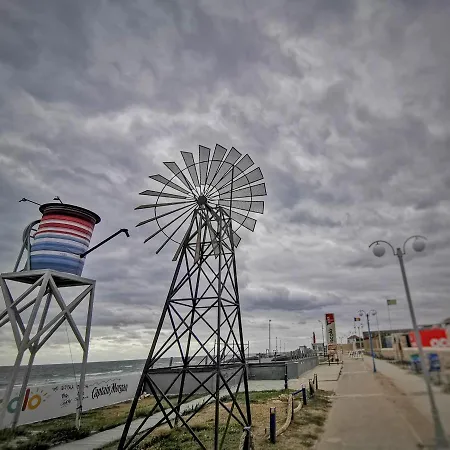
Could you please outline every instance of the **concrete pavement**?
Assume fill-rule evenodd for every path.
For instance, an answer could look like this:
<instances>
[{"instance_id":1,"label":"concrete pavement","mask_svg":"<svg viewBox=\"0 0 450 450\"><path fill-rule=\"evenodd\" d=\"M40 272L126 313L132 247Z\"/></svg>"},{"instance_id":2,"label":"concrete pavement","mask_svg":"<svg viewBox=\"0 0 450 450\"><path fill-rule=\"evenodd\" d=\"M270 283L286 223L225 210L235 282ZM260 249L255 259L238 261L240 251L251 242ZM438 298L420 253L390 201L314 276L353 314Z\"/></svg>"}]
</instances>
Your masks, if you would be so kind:
<instances>
[{"instance_id":1,"label":"concrete pavement","mask_svg":"<svg viewBox=\"0 0 450 450\"><path fill-rule=\"evenodd\" d=\"M381 449L386 450L409 450L432 443L433 429L430 422L420 411L416 409L407 396L401 394L396 387L386 381L387 377L381 374L373 374L367 357L365 361L346 359L344 363L344 368L338 383L331 411L325 426L325 431L315 448L321 450Z\"/></svg>"},{"instance_id":2,"label":"concrete pavement","mask_svg":"<svg viewBox=\"0 0 450 450\"><path fill-rule=\"evenodd\" d=\"M431 423L432 419L429 398L426 391L426 386L423 377L407 371L384 360L380 360L376 359L376 366L378 373L388 378L393 385L398 389L400 393L406 395L410 400L416 409L422 413ZM442 423L447 434L450 435L450 394L444 394L441 387L437 386L433 386L433 390L435 394L435 399L441 418Z\"/></svg>"}]
</instances>

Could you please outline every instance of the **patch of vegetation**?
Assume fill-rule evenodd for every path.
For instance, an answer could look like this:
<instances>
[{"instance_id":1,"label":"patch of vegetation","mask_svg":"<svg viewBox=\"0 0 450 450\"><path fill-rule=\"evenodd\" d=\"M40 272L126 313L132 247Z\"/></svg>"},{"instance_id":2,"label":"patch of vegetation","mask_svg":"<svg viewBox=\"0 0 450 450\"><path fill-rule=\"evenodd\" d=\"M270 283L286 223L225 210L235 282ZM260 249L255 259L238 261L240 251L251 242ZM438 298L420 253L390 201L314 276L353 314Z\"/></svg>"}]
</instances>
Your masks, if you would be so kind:
<instances>
[{"instance_id":1,"label":"patch of vegetation","mask_svg":"<svg viewBox=\"0 0 450 450\"><path fill-rule=\"evenodd\" d=\"M286 395L293 391L289 390L271 390L250 392L249 395L251 403L264 403L268 400L278 397L284 394ZM236 397L238 402L245 402L245 394L240 392ZM231 401L231 397L228 395L226 395L221 398L222 401L227 402Z\"/></svg>"},{"instance_id":2,"label":"patch of vegetation","mask_svg":"<svg viewBox=\"0 0 450 450\"><path fill-rule=\"evenodd\" d=\"M2 439L4 443L1 447L4 450L45 450L55 445L66 442L84 438L90 434L89 430L83 429L77 429L74 427L63 427L59 428L53 428L43 431L32 433L28 431L21 429L15 431L7 430L1 430L9 432L2 435Z\"/></svg>"}]
</instances>

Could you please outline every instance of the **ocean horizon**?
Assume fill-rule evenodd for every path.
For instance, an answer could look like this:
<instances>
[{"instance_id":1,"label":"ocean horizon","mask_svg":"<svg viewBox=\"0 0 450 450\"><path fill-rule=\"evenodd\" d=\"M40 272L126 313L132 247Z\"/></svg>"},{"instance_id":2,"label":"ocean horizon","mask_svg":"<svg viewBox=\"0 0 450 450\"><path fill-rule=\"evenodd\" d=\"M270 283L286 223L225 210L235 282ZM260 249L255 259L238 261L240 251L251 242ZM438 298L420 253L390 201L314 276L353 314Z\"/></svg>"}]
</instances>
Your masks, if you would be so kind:
<instances>
[{"instance_id":1,"label":"ocean horizon","mask_svg":"<svg viewBox=\"0 0 450 450\"><path fill-rule=\"evenodd\" d=\"M29 386L52 384L57 384L69 382L79 382L81 369L81 363L58 363L50 364L34 365L32 369L30 379L28 383ZM146 359L138 359L136 360L129 360L107 361L88 362L86 369L86 378L91 379L107 377L112 375L117 376L127 375L131 373L142 372ZM8 384L12 374L13 366L0 366L0 390L5 389ZM20 366L19 375L15 385L21 385L26 370L26 366ZM162 367L169 366L170 358L161 358L156 367ZM172 363L176 363L179 358L174 358Z\"/></svg>"}]
</instances>

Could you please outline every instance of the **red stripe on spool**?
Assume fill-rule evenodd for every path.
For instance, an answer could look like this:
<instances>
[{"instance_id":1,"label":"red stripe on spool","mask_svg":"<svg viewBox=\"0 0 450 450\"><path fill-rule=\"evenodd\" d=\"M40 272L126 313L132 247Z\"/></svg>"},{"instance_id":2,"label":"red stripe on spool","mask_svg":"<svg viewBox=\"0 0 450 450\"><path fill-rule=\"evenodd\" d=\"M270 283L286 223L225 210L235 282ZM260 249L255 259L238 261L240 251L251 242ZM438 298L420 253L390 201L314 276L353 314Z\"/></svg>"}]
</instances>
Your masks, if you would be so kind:
<instances>
[{"instance_id":1,"label":"red stripe on spool","mask_svg":"<svg viewBox=\"0 0 450 450\"><path fill-rule=\"evenodd\" d=\"M79 223L80 224L89 227L92 231L94 228L94 223L91 221L84 220L80 218L72 216L66 215L59 215L49 214L47 215L43 215L42 219L40 220L65 220Z\"/></svg>"},{"instance_id":2,"label":"red stripe on spool","mask_svg":"<svg viewBox=\"0 0 450 450\"><path fill-rule=\"evenodd\" d=\"M78 227L74 225L66 224L54 223L50 223L52 224L40 224L39 229L40 231L41 227L61 228L64 228L76 231L82 233L86 235L92 236L92 230L91 232L82 228Z\"/></svg>"}]
</instances>

